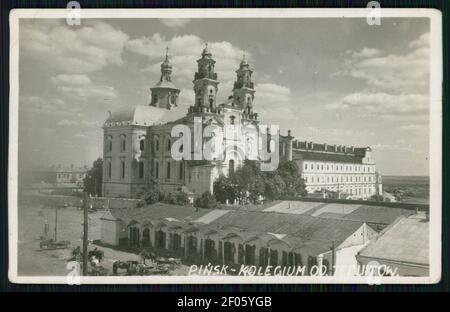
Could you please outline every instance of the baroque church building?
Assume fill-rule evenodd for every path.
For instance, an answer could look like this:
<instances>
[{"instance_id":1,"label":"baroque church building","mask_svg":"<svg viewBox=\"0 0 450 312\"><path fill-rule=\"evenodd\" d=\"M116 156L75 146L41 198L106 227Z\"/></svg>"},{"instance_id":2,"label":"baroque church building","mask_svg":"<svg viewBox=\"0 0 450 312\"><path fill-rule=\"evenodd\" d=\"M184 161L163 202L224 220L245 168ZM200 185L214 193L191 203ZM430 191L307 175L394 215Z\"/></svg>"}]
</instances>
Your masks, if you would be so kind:
<instances>
[{"instance_id":1,"label":"baroque church building","mask_svg":"<svg viewBox=\"0 0 450 312\"><path fill-rule=\"evenodd\" d=\"M223 103L216 103L219 83L212 54L206 45L197 61L198 67L193 80L195 96L194 104L187 109L178 103L180 91L172 81L172 68L167 52L161 67L161 78L151 90L150 103L122 109L111 113L103 126L104 135L103 154L103 196L110 197L137 198L142 196L151 183L157 182L162 189L169 191L182 190L197 195L213 191L213 183L221 175L227 175L241 166L245 158L254 159L266 146L258 136L260 134L258 113L254 112L255 90L250 67L244 56L236 72L236 80L230 97ZM288 136L280 136L280 159L295 160L298 164L309 192L325 190L349 194L352 198L365 198L382 193L381 182L370 154L370 148L352 148L307 142L297 142L288 132ZM178 125L185 125L195 134L196 121L200 121L200 132L205 131L205 127L210 126L226 129L220 148L216 147L210 142L216 152L223 154L211 159L184 158L176 160L171 153L172 147L177 138L172 137L172 129ZM239 131L240 126L256 129L256 136L243 136ZM213 139L202 137L200 147L192 140L193 150L203 150L204 145Z\"/></svg>"}]
</instances>

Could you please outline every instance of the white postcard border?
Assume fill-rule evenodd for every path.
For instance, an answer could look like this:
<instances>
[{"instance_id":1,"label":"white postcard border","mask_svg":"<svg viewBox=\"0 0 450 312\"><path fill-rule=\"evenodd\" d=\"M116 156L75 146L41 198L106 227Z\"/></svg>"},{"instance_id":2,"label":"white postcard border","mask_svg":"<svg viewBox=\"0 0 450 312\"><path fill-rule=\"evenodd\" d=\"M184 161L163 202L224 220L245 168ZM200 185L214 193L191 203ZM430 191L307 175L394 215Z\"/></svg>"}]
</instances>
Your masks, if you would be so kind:
<instances>
[{"instance_id":1,"label":"white postcard border","mask_svg":"<svg viewBox=\"0 0 450 312\"><path fill-rule=\"evenodd\" d=\"M442 86L443 69L442 56L442 17L440 11L433 9L387 9L381 8L381 19L392 17L424 17L430 20L430 148L430 277L379 277L376 281L382 284L430 284L439 282L441 277L442 231L441 227L442 215ZM67 284L67 277L53 276L18 276L17 266L18 222L17 196L18 184L18 147L19 53L19 18L67 18L68 10L64 9L15 9L10 12L10 87L8 189L8 213L9 263L8 276L11 283ZM368 9L263 9L81 9L81 20L91 18L261 18L367 18ZM81 276L81 284L229 284L233 283L246 284L307 284L311 283L324 284L338 283L343 284L368 284L367 277L352 277L272 276L125 276L87 277Z\"/></svg>"}]
</instances>

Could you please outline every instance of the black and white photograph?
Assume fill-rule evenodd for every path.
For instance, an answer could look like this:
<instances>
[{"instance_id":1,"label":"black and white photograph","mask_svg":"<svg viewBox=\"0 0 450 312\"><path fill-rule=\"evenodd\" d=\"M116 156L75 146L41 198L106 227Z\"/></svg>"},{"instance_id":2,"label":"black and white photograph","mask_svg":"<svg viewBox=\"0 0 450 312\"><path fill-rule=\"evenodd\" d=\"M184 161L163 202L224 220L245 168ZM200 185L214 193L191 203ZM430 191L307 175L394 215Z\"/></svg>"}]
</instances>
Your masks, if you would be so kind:
<instances>
[{"instance_id":1,"label":"black and white photograph","mask_svg":"<svg viewBox=\"0 0 450 312\"><path fill-rule=\"evenodd\" d=\"M439 282L441 274L441 241L442 39L440 11L421 9L250 9L132 10L75 8L51 10L13 10L10 17L10 132L8 196L9 230L9 279L15 283L70 284L293 283L428 284Z\"/></svg>"}]
</instances>

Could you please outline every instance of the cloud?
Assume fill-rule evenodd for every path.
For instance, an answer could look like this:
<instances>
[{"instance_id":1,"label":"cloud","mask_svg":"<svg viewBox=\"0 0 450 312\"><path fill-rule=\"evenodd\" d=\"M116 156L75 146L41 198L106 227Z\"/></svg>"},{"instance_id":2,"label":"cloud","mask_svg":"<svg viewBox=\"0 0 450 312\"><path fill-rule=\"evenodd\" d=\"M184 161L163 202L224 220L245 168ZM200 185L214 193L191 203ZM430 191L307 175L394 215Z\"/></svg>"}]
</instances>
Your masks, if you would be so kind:
<instances>
[{"instance_id":1,"label":"cloud","mask_svg":"<svg viewBox=\"0 0 450 312\"><path fill-rule=\"evenodd\" d=\"M58 121L57 124L59 126L72 126L80 124L76 121L65 119Z\"/></svg>"},{"instance_id":2,"label":"cloud","mask_svg":"<svg viewBox=\"0 0 450 312\"><path fill-rule=\"evenodd\" d=\"M179 100L178 101L178 105L182 106L186 106L188 107L193 104L195 98L195 94L193 90L191 89L181 89L180 92Z\"/></svg>"},{"instance_id":3,"label":"cloud","mask_svg":"<svg viewBox=\"0 0 450 312\"><path fill-rule=\"evenodd\" d=\"M427 49L429 48L430 40L430 33L424 33L417 39L410 42L409 45L410 48L421 49Z\"/></svg>"},{"instance_id":4,"label":"cloud","mask_svg":"<svg viewBox=\"0 0 450 312\"><path fill-rule=\"evenodd\" d=\"M356 59L359 58L365 58L374 57L379 55L383 52L378 49L370 48L368 48L366 47L359 51L354 51L348 50L347 49L346 54L351 55L351 57Z\"/></svg>"},{"instance_id":5,"label":"cloud","mask_svg":"<svg viewBox=\"0 0 450 312\"><path fill-rule=\"evenodd\" d=\"M101 122L97 121L89 121L81 119L72 120L68 119L63 119L57 122L58 127L59 126L65 127L68 126L81 126L84 128L90 128L99 129L101 126Z\"/></svg>"},{"instance_id":6,"label":"cloud","mask_svg":"<svg viewBox=\"0 0 450 312\"><path fill-rule=\"evenodd\" d=\"M418 149L411 144L404 141L398 141L393 144L378 143L371 146L373 149L377 151L390 152L396 151L396 152L400 151L417 154L423 154L423 150L422 149Z\"/></svg>"},{"instance_id":7,"label":"cloud","mask_svg":"<svg viewBox=\"0 0 450 312\"><path fill-rule=\"evenodd\" d=\"M428 125L424 124L408 124L410 125L406 125L399 127L400 130L405 131L428 131Z\"/></svg>"},{"instance_id":8,"label":"cloud","mask_svg":"<svg viewBox=\"0 0 450 312\"><path fill-rule=\"evenodd\" d=\"M134 53L147 57L151 64L143 70L154 75L155 83L160 74L160 65L163 60L165 52L165 48L169 47L170 60L173 67L173 82L181 89L191 89L194 74L197 70L197 60L201 57L201 53L206 43L199 37L194 35L189 35L175 36L170 39L167 39L158 33L150 37L142 37L131 40L127 43L126 49ZM219 101L224 100L230 94L233 81L236 79L236 71L243 56L243 50L227 41L221 41L219 42L208 42L208 46L214 57L217 63L215 68L220 82L218 95ZM250 53L246 52L246 57L251 63L252 57Z\"/></svg>"},{"instance_id":9,"label":"cloud","mask_svg":"<svg viewBox=\"0 0 450 312\"><path fill-rule=\"evenodd\" d=\"M380 92L373 93L365 92L355 92L357 93L352 93L345 96L337 102L329 104L324 107L327 109L355 110L359 113L373 115L374 113L382 115L409 114L426 113L428 108L428 96L423 94L391 94Z\"/></svg>"},{"instance_id":10,"label":"cloud","mask_svg":"<svg viewBox=\"0 0 450 312\"><path fill-rule=\"evenodd\" d=\"M386 53L377 49L365 48L360 51L347 51L347 56L342 70L331 76L349 76L364 80L369 88L373 89L390 90L397 92L428 92L429 84L429 33L425 33L418 38L410 42L408 46L410 51L403 54Z\"/></svg>"},{"instance_id":11,"label":"cloud","mask_svg":"<svg viewBox=\"0 0 450 312\"><path fill-rule=\"evenodd\" d=\"M190 19L180 18L168 18L164 19L160 19L161 23L162 23L166 26L171 28L180 27L184 26L185 25L190 22Z\"/></svg>"},{"instance_id":12,"label":"cloud","mask_svg":"<svg viewBox=\"0 0 450 312\"><path fill-rule=\"evenodd\" d=\"M121 55L124 47L129 38L128 35L121 31L104 22L93 22L85 21L83 27L70 27L62 23L59 20L51 21L38 22L31 20L21 22L20 35L20 39L21 51L23 55L39 63L63 73L87 73L96 71L110 64L121 65L122 61Z\"/></svg>"},{"instance_id":13,"label":"cloud","mask_svg":"<svg viewBox=\"0 0 450 312\"><path fill-rule=\"evenodd\" d=\"M74 96L78 97L82 100L101 100L108 99L108 100L117 98L118 94L114 88L109 86L95 84L91 80L87 75L74 74L74 75L61 74L51 78L51 81L57 86L57 90L69 96Z\"/></svg>"},{"instance_id":14,"label":"cloud","mask_svg":"<svg viewBox=\"0 0 450 312\"><path fill-rule=\"evenodd\" d=\"M294 120L298 118L293 111L291 92L290 88L280 85L272 83L260 83L255 86L255 93L254 108L255 112L259 113L264 121L271 124L279 123L285 120Z\"/></svg>"},{"instance_id":15,"label":"cloud","mask_svg":"<svg viewBox=\"0 0 450 312\"><path fill-rule=\"evenodd\" d=\"M257 97L259 102L267 102L272 104L277 102L280 103L288 103L290 100L291 92L290 88L272 83L258 83L255 87Z\"/></svg>"},{"instance_id":16,"label":"cloud","mask_svg":"<svg viewBox=\"0 0 450 312\"><path fill-rule=\"evenodd\" d=\"M40 96L31 95L29 96L19 96L19 109L35 114L65 115L73 115L80 116L81 114L80 110L75 106L71 105L64 101L58 98L53 98L49 99L40 97Z\"/></svg>"},{"instance_id":17,"label":"cloud","mask_svg":"<svg viewBox=\"0 0 450 312\"><path fill-rule=\"evenodd\" d=\"M344 95L339 99L326 105L325 109L340 111L355 111L358 116L383 118L392 121L414 121L422 123L428 121L428 107L429 97L428 93L429 79L429 33L425 33L410 42L407 47L408 51L402 54L386 53L380 49L366 48L359 51L346 51L348 56L344 63L344 69L332 75L332 77L341 76L349 76L365 81L366 86L363 90Z\"/></svg>"},{"instance_id":18,"label":"cloud","mask_svg":"<svg viewBox=\"0 0 450 312\"><path fill-rule=\"evenodd\" d=\"M91 84L91 80L88 76L84 75L76 75L78 74L72 75L61 74L51 78L51 81L55 84L59 85L63 84L67 84L85 86Z\"/></svg>"},{"instance_id":19,"label":"cloud","mask_svg":"<svg viewBox=\"0 0 450 312\"><path fill-rule=\"evenodd\" d=\"M74 138L83 139L90 139L90 136L87 135L83 133L78 133L74 135Z\"/></svg>"}]
</instances>

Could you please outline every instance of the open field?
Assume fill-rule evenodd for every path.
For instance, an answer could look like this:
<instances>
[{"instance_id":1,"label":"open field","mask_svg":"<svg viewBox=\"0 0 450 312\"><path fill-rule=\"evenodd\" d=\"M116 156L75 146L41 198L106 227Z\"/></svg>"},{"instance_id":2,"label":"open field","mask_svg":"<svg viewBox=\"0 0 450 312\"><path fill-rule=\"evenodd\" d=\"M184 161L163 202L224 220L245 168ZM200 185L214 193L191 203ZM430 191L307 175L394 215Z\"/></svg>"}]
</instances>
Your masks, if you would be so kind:
<instances>
[{"instance_id":1,"label":"open field","mask_svg":"<svg viewBox=\"0 0 450 312\"><path fill-rule=\"evenodd\" d=\"M400 199L400 202L410 203L414 203L429 204L429 176L383 176L383 190L394 195Z\"/></svg>"}]
</instances>

